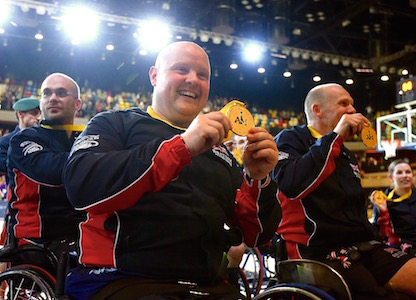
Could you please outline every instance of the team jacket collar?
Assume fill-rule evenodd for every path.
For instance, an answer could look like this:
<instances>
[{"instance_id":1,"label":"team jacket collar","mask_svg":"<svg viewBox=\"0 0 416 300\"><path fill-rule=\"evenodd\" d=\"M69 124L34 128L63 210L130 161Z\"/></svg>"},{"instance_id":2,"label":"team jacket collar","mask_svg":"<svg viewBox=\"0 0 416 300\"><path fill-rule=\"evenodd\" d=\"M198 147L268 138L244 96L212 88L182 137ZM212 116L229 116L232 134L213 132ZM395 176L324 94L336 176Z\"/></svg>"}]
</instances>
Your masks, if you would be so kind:
<instances>
[{"instance_id":1,"label":"team jacket collar","mask_svg":"<svg viewBox=\"0 0 416 300\"><path fill-rule=\"evenodd\" d=\"M153 109L150 105L149 107L148 105L147 112L152 118L157 119L175 128L186 131L186 128L184 128L174 125L170 122L161 118Z\"/></svg>"},{"instance_id":2,"label":"team jacket collar","mask_svg":"<svg viewBox=\"0 0 416 300\"><path fill-rule=\"evenodd\" d=\"M322 137L322 135L314 129L311 125L307 125L307 127L309 130L311 134L314 138L318 139Z\"/></svg>"}]
</instances>

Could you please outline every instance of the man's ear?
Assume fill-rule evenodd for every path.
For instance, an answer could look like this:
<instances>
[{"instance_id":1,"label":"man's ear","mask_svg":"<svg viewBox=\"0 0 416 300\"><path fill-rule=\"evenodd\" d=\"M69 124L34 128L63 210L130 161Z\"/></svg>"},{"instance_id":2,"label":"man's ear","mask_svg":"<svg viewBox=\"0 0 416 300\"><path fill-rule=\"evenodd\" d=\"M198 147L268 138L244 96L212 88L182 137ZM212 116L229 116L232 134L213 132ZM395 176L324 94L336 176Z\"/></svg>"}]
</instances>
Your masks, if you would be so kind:
<instances>
[{"instance_id":1,"label":"man's ear","mask_svg":"<svg viewBox=\"0 0 416 300\"><path fill-rule=\"evenodd\" d=\"M80 110L82 106L82 101L79 97L78 100L77 98L75 103L76 111Z\"/></svg>"},{"instance_id":2,"label":"man's ear","mask_svg":"<svg viewBox=\"0 0 416 300\"><path fill-rule=\"evenodd\" d=\"M314 103L313 105L312 103L312 110L313 114L317 116L319 118L323 117L322 116L322 111L318 103Z\"/></svg>"},{"instance_id":3,"label":"man's ear","mask_svg":"<svg viewBox=\"0 0 416 300\"><path fill-rule=\"evenodd\" d=\"M151 84L153 87L156 86L157 70L158 69L154 66L152 66L149 71L149 77Z\"/></svg>"}]
</instances>

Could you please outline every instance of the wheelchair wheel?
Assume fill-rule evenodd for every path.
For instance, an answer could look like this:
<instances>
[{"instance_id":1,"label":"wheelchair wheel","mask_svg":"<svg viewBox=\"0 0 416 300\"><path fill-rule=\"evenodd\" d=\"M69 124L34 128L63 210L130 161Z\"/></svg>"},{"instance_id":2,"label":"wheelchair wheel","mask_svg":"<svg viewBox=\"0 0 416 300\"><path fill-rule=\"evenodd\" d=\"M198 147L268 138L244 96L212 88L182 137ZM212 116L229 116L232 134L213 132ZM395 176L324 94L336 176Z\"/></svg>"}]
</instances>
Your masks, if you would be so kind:
<instances>
[{"instance_id":1,"label":"wheelchair wheel","mask_svg":"<svg viewBox=\"0 0 416 300\"><path fill-rule=\"evenodd\" d=\"M243 270L251 289L253 295L257 295L260 291L262 287L264 275L264 269L261 252L257 248L247 248L239 267Z\"/></svg>"},{"instance_id":2,"label":"wheelchair wheel","mask_svg":"<svg viewBox=\"0 0 416 300\"><path fill-rule=\"evenodd\" d=\"M305 300L309 299L314 300L336 300L332 296L314 287L305 284L293 283L287 283L283 284L279 284L265 290L252 299L255 300Z\"/></svg>"},{"instance_id":3,"label":"wheelchair wheel","mask_svg":"<svg viewBox=\"0 0 416 300\"><path fill-rule=\"evenodd\" d=\"M21 300L25 299L32 300L50 300L55 299L54 290L55 280L51 275L42 269L35 266L27 265L21 265L19 266L13 267L1 273L0 274L0 297L4 297L1 299L17 299Z\"/></svg>"}]
</instances>

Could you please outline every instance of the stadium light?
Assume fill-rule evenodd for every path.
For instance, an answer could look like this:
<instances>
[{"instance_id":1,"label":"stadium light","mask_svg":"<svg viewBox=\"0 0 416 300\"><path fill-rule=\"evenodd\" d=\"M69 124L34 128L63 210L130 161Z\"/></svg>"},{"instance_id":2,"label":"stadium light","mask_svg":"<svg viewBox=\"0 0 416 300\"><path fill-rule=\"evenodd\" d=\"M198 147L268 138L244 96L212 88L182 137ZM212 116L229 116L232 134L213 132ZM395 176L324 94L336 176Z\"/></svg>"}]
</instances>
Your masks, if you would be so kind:
<instances>
[{"instance_id":1,"label":"stadium light","mask_svg":"<svg viewBox=\"0 0 416 300\"><path fill-rule=\"evenodd\" d=\"M287 71L283 72L283 76L286 78L290 78L292 75L292 74L289 70L285 70Z\"/></svg>"},{"instance_id":2,"label":"stadium light","mask_svg":"<svg viewBox=\"0 0 416 300\"><path fill-rule=\"evenodd\" d=\"M388 79L390 79L388 75L382 75L380 79L381 81L386 82L390 80Z\"/></svg>"},{"instance_id":3,"label":"stadium light","mask_svg":"<svg viewBox=\"0 0 416 300\"><path fill-rule=\"evenodd\" d=\"M44 37L42 33L40 32L42 31L39 31L34 35L35 39L39 40L43 40Z\"/></svg>"},{"instance_id":4,"label":"stadium light","mask_svg":"<svg viewBox=\"0 0 416 300\"><path fill-rule=\"evenodd\" d=\"M6 31L3 26L7 21L9 16L9 7L5 1L0 1L0 34L2 34L6 32Z\"/></svg>"},{"instance_id":5,"label":"stadium light","mask_svg":"<svg viewBox=\"0 0 416 300\"><path fill-rule=\"evenodd\" d=\"M66 31L71 39L73 44L78 44L82 42L88 41L95 40L98 30L98 25L99 23L97 15L91 10L85 7L70 7L65 10L65 14L62 19L63 25Z\"/></svg>"},{"instance_id":6,"label":"stadium light","mask_svg":"<svg viewBox=\"0 0 416 300\"><path fill-rule=\"evenodd\" d=\"M266 69L264 67L260 66L257 70L258 73L261 74L262 74L266 72Z\"/></svg>"},{"instance_id":7,"label":"stadium light","mask_svg":"<svg viewBox=\"0 0 416 300\"><path fill-rule=\"evenodd\" d=\"M314 77L312 78L314 82L320 82L322 80L321 76L317 75L314 75L316 76L312 76Z\"/></svg>"},{"instance_id":8,"label":"stadium light","mask_svg":"<svg viewBox=\"0 0 416 300\"><path fill-rule=\"evenodd\" d=\"M253 43L251 43L247 45L244 50L243 55L246 60L250 62L255 62L259 61L262 57L262 54L263 50L260 45Z\"/></svg>"},{"instance_id":9,"label":"stadium light","mask_svg":"<svg viewBox=\"0 0 416 300\"><path fill-rule=\"evenodd\" d=\"M237 63L233 61L230 65L230 67L229 65L230 69L234 70L238 68L238 64Z\"/></svg>"},{"instance_id":10,"label":"stadium light","mask_svg":"<svg viewBox=\"0 0 416 300\"><path fill-rule=\"evenodd\" d=\"M354 84L354 80L351 78L347 78L349 79L346 79L345 83L348 85L350 85Z\"/></svg>"},{"instance_id":11,"label":"stadium light","mask_svg":"<svg viewBox=\"0 0 416 300\"><path fill-rule=\"evenodd\" d=\"M111 42L106 45L106 50L111 51L113 51L115 49L115 45L114 47L113 42L112 44Z\"/></svg>"},{"instance_id":12,"label":"stadium light","mask_svg":"<svg viewBox=\"0 0 416 300\"><path fill-rule=\"evenodd\" d=\"M8 18L10 12L9 11L9 7L6 1L0 1L0 26L6 22Z\"/></svg>"},{"instance_id":13,"label":"stadium light","mask_svg":"<svg viewBox=\"0 0 416 300\"><path fill-rule=\"evenodd\" d=\"M137 36L141 47L151 52L157 52L161 49L168 44L171 39L171 34L168 25L160 21L154 20L150 21L146 21L142 22L138 30Z\"/></svg>"}]
</instances>

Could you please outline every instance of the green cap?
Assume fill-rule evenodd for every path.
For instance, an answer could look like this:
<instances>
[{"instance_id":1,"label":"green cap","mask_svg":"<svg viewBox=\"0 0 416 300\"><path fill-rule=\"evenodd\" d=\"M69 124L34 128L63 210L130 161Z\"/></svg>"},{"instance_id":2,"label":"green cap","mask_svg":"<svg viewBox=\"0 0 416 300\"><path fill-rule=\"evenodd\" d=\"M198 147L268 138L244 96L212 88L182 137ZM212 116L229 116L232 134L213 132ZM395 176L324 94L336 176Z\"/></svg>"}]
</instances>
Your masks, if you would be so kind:
<instances>
[{"instance_id":1,"label":"green cap","mask_svg":"<svg viewBox=\"0 0 416 300\"><path fill-rule=\"evenodd\" d=\"M14 103L13 105L13 109L16 111L21 111L23 112L38 108L39 108L39 100L35 98L22 98Z\"/></svg>"}]
</instances>

